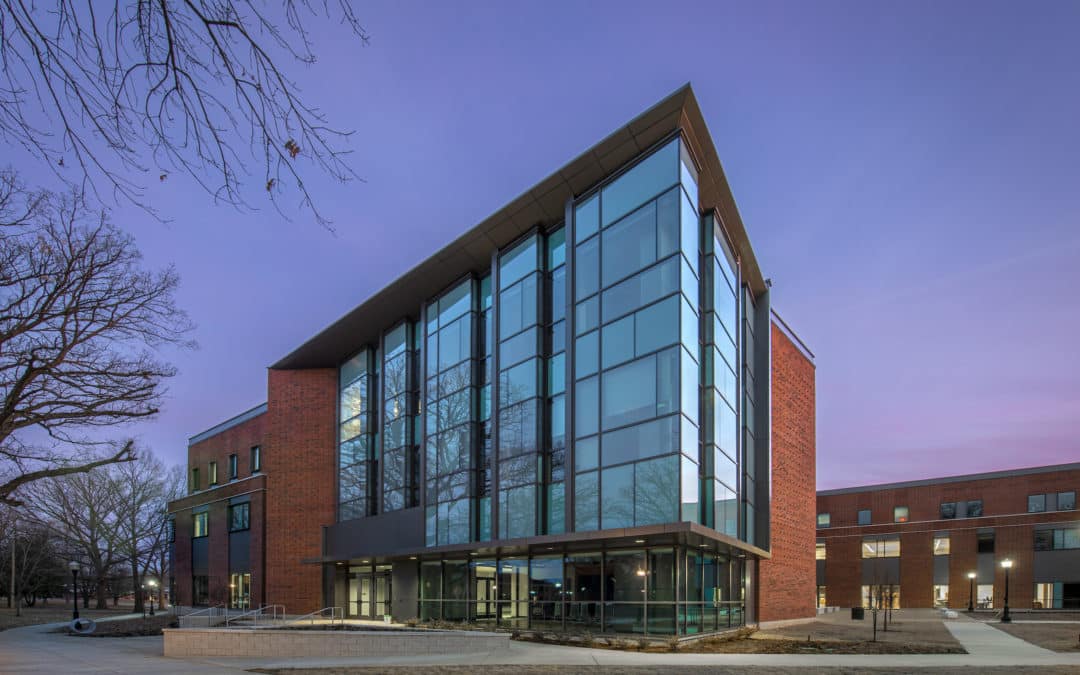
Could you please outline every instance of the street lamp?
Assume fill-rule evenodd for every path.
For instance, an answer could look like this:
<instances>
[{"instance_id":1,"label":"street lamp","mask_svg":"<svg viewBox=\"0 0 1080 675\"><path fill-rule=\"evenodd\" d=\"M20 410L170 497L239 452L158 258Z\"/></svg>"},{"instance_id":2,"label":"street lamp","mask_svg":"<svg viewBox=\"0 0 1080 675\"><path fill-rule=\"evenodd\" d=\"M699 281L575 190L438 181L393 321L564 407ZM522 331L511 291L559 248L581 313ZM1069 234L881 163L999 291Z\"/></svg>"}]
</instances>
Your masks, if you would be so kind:
<instances>
[{"instance_id":1,"label":"street lamp","mask_svg":"<svg viewBox=\"0 0 1080 675\"><path fill-rule=\"evenodd\" d=\"M73 621L78 620L79 618L78 604L77 579L80 568L80 562L72 560L68 565L73 577Z\"/></svg>"},{"instance_id":2,"label":"street lamp","mask_svg":"<svg viewBox=\"0 0 1080 675\"><path fill-rule=\"evenodd\" d=\"M1000 562L1005 571L1004 609L1001 621L1003 623L1011 623L1011 619L1009 605L1009 572L1013 565L1013 561L1010 559L1005 559Z\"/></svg>"},{"instance_id":3,"label":"street lamp","mask_svg":"<svg viewBox=\"0 0 1080 675\"><path fill-rule=\"evenodd\" d=\"M150 607L149 616L155 616L154 605L154 590L157 584L155 580L152 579L147 582L150 588Z\"/></svg>"},{"instance_id":4,"label":"street lamp","mask_svg":"<svg viewBox=\"0 0 1080 675\"><path fill-rule=\"evenodd\" d=\"M969 613L974 611L974 602L975 586L976 572L970 572L966 574L969 579L969 605L967 610Z\"/></svg>"}]
</instances>

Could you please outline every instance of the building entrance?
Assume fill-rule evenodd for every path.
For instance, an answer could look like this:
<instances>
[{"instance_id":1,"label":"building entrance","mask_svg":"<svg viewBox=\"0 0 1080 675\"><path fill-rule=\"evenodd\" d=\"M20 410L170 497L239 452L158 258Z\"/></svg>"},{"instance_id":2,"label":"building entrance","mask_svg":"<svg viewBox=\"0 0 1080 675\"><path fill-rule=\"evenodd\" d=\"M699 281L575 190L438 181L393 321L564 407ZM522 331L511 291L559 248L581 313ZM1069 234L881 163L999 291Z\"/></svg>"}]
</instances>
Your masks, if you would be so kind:
<instances>
[{"instance_id":1,"label":"building entrance","mask_svg":"<svg viewBox=\"0 0 1080 675\"><path fill-rule=\"evenodd\" d=\"M379 619L391 613L391 565L379 565L375 566L351 567L348 582L348 602L347 613L349 617L375 619Z\"/></svg>"}]
</instances>

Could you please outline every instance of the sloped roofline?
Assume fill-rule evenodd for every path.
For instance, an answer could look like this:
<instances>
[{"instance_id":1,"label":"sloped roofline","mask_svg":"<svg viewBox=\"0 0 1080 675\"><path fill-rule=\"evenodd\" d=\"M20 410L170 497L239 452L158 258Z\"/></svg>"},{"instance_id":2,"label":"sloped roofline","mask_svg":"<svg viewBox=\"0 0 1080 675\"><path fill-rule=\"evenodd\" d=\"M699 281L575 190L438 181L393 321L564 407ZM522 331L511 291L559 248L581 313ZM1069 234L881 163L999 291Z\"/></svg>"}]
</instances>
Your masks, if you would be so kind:
<instances>
[{"instance_id":1,"label":"sloped roofline","mask_svg":"<svg viewBox=\"0 0 1080 675\"><path fill-rule=\"evenodd\" d=\"M702 212L715 211L735 248L742 265L742 275L756 296L765 291L764 281L711 138L689 82L527 190L512 201L395 280L269 367L276 369L335 367L364 344L376 343L382 329L404 316L416 316L424 300L433 298L471 270L489 270L492 253L508 245L539 224L547 227L563 220L567 201L583 194L667 136L681 131L699 165L699 206Z\"/></svg>"}]
</instances>

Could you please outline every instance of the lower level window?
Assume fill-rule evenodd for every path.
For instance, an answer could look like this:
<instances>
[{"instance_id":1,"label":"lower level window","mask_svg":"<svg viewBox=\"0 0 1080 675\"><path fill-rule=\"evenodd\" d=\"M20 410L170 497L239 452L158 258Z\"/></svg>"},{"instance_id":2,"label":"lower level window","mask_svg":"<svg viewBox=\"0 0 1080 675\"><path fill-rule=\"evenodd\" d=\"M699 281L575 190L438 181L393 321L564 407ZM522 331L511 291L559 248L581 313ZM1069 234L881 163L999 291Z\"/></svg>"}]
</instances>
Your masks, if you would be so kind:
<instances>
[{"instance_id":1,"label":"lower level window","mask_svg":"<svg viewBox=\"0 0 1080 675\"><path fill-rule=\"evenodd\" d=\"M900 608L900 584L885 584L881 585L862 585L863 606L866 608L876 608L883 609L887 608L896 609Z\"/></svg>"},{"instance_id":2,"label":"lower level window","mask_svg":"<svg viewBox=\"0 0 1080 675\"><path fill-rule=\"evenodd\" d=\"M209 583L207 575L194 575L192 578L192 604L196 606L204 606L209 604Z\"/></svg>"},{"instance_id":3,"label":"lower level window","mask_svg":"<svg viewBox=\"0 0 1080 675\"><path fill-rule=\"evenodd\" d=\"M248 572L235 572L230 574L229 593L229 606L232 608L247 609L251 607L251 574Z\"/></svg>"},{"instance_id":4,"label":"lower level window","mask_svg":"<svg viewBox=\"0 0 1080 675\"><path fill-rule=\"evenodd\" d=\"M935 584L933 587L933 599L935 608L944 608L948 607L948 596L949 588L947 584Z\"/></svg>"},{"instance_id":5,"label":"lower level window","mask_svg":"<svg viewBox=\"0 0 1080 675\"><path fill-rule=\"evenodd\" d=\"M976 588L976 607L980 609L992 609L994 601L994 588L993 584L978 584Z\"/></svg>"},{"instance_id":6,"label":"lower level window","mask_svg":"<svg viewBox=\"0 0 1080 675\"><path fill-rule=\"evenodd\" d=\"M820 608L826 607L826 586L820 584L817 588L817 606Z\"/></svg>"}]
</instances>

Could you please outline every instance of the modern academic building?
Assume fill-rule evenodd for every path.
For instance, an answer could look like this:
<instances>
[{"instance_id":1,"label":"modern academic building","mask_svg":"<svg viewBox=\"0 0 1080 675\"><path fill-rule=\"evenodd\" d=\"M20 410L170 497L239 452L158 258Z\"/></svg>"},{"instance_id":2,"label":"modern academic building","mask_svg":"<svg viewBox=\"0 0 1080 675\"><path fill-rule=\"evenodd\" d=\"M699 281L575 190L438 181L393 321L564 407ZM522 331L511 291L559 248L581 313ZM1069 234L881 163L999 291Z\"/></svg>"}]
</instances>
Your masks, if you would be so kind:
<instances>
[{"instance_id":1,"label":"modern academic building","mask_svg":"<svg viewBox=\"0 0 1080 675\"><path fill-rule=\"evenodd\" d=\"M514 627L662 635L703 633L755 622L814 616L815 378L813 356L771 307L770 285L760 269L692 90L687 85L576 158L268 368L268 403L190 439L191 494L174 504L174 596L179 604L283 604L290 615L341 606L347 616L487 622ZM243 532L244 555L232 555Z\"/></svg>"},{"instance_id":2,"label":"modern academic building","mask_svg":"<svg viewBox=\"0 0 1080 675\"><path fill-rule=\"evenodd\" d=\"M817 577L819 606L884 606L890 596L894 607L947 607L957 609L1001 609L1004 601L1006 572L1003 562L1009 564L1009 606L1020 609L1080 609L1080 513L1076 509L1076 497L1080 487L1080 463L1076 463L823 491L817 494Z\"/></svg>"}]
</instances>

